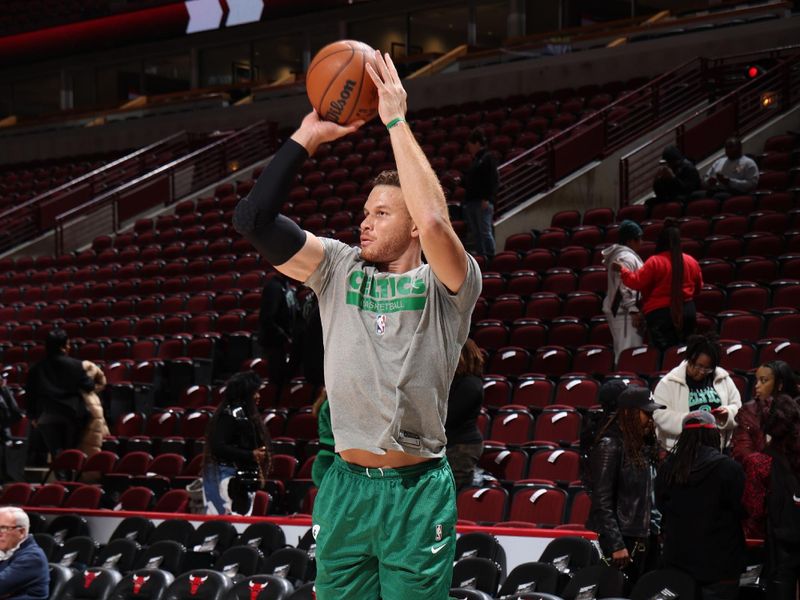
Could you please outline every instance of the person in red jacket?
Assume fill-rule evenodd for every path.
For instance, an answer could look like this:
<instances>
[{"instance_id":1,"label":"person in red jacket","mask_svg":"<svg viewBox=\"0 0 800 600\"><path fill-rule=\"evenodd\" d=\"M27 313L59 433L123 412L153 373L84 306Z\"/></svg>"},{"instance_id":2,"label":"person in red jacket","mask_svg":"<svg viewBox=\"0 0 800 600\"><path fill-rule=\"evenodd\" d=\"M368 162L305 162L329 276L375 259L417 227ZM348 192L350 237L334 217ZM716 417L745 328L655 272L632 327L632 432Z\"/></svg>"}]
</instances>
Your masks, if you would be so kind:
<instances>
[{"instance_id":1,"label":"person in red jacket","mask_svg":"<svg viewBox=\"0 0 800 600\"><path fill-rule=\"evenodd\" d=\"M672 223L667 221L657 241L654 255L647 259L639 270L633 272L616 262L611 267L620 272L623 284L642 293L642 311L645 316L650 343L662 350L681 343L694 332L696 324L696 311L694 300L702 288L703 282L699 264L695 259L681 251L680 230Z\"/></svg>"}]
</instances>

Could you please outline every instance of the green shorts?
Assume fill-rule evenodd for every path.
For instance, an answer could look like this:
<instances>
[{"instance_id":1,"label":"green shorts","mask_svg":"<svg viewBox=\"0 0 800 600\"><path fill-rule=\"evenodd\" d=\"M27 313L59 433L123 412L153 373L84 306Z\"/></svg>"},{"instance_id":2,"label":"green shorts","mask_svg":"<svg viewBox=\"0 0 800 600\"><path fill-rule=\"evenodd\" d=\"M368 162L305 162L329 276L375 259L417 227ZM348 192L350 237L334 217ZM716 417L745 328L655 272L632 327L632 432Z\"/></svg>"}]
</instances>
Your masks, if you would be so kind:
<instances>
[{"instance_id":1,"label":"green shorts","mask_svg":"<svg viewBox=\"0 0 800 600\"><path fill-rule=\"evenodd\" d=\"M317 577L315 583L317 600L407 600L411 599L444 600L449 597L456 540L455 524L457 518L453 475L445 457L417 465L396 469L368 469L347 463L338 456L325 476L315 501L313 513L313 530L316 540Z\"/></svg>"}]
</instances>

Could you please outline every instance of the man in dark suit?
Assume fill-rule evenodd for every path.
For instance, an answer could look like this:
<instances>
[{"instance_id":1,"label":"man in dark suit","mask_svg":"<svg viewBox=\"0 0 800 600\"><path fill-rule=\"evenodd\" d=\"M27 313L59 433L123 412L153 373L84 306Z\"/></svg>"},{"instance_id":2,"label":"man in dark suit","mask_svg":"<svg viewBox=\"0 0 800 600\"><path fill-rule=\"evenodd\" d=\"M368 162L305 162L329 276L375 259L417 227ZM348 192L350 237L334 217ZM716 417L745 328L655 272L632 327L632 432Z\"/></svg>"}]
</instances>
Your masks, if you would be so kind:
<instances>
[{"instance_id":1,"label":"man in dark suit","mask_svg":"<svg viewBox=\"0 0 800 600\"><path fill-rule=\"evenodd\" d=\"M87 422L88 414L82 393L94 391L94 383L84 369L81 361L68 356L69 348L69 340L65 331L58 329L49 332L46 341L46 357L32 367L28 374L26 389L27 393L28 412L53 458L62 450L76 447L80 436Z\"/></svg>"},{"instance_id":2,"label":"man in dark suit","mask_svg":"<svg viewBox=\"0 0 800 600\"><path fill-rule=\"evenodd\" d=\"M49 596L49 583L50 579L48 562L44 553L29 533L29 518L23 510L17 507L0 507L0 600L46 600Z\"/></svg>"}]
</instances>

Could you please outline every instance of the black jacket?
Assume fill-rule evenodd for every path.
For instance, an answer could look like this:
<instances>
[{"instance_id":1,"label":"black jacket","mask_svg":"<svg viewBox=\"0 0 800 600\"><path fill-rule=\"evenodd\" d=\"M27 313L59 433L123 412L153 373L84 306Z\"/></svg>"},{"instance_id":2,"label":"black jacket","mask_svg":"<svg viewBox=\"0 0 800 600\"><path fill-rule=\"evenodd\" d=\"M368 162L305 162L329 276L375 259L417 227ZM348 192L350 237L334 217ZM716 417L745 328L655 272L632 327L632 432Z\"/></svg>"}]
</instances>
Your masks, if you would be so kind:
<instances>
[{"instance_id":1,"label":"black jacket","mask_svg":"<svg viewBox=\"0 0 800 600\"><path fill-rule=\"evenodd\" d=\"M35 364L29 371L26 386L27 412L31 418L37 419L43 414L58 414L70 418L77 418L81 423L89 416L81 393L94 391L95 385L91 378L86 374L81 361L62 354L48 357Z\"/></svg>"},{"instance_id":2,"label":"black jacket","mask_svg":"<svg viewBox=\"0 0 800 600\"><path fill-rule=\"evenodd\" d=\"M477 152L472 164L465 175L465 195L463 203L480 202L487 200L493 204L499 184L499 180L496 161L493 155L485 149L482 149Z\"/></svg>"},{"instance_id":3,"label":"black jacket","mask_svg":"<svg viewBox=\"0 0 800 600\"><path fill-rule=\"evenodd\" d=\"M258 467L252 451L268 444L269 440L262 438L262 434L253 422L248 418L244 407L236 405L231 405L221 413L210 433L209 441L211 454L217 463L230 465L239 469L254 470Z\"/></svg>"},{"instance_id":4,"label":"black jacket","mask_svg":"<svg viewBox=\"0 0 800 600\"><path fill-rule=\"evenodd\" d=\"M483 381L480 377L472 375L458 376L452 381L448 399L448 409L445 427L448 446L459 444L476 444L482 442L482 436L477 426L477 420L484 398Z\"/></svg>"},{"instance_id":5,"label":"black jacket","mask_svg":"<svg viewBox=\"0 0 800 600\"><path fill-rule=\"evenodd\" d=\"M666 565L685 571L701 582L713 582L738 578L744 565L745 541L741 522L745 515L742 500L745 478L742 466L713 448L701 447L690 474L688 484L667 486L667 477L674 465L671 457L660 467L656 480L656 503L663 516L662 529L664 537L663 556Z\"/></svg>"},{"instance_id":6,"label":"black jacket","mask_svg":"<svg viewBox=\"0 0 800 600\"><path fill-rule=\"evenodd\" d=\"M618 425L614 421L590 450L586 481L592 501L587 527L598 533L600 546L606 556L625 547L624 538L646 538L650 531L653 484L650 462L643 467L638 468L625 456L622 435ZM649 453L646 446L645 453Z\"/></svg>"}]
</instances>

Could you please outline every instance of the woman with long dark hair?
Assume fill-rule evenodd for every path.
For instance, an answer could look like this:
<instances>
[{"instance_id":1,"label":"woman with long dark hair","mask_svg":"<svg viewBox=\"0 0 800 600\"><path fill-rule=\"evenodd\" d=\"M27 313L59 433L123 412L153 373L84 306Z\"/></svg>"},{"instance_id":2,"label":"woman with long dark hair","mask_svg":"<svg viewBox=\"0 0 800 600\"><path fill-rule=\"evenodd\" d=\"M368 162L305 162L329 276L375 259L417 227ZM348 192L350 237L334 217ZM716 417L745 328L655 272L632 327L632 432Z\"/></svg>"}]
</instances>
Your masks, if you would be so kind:
<instances>
[{"instance_id":1,"label":"woman with long dark hair","mask_svg":"<svg viewBox=\"0 0 800 600\"><path fill-rule=\"evenodd\" d=\"M766 446L765 424L774 397L780 394L785 394L793 398L798 396L798 386L792 369L785 361L770 361L761 365L756 371L756 380L753 399L743 405L736 418L737 425L734 431L732 441L732 456L741 463L749 455L755 452L763 452Z\"/></svg>"},{"instance_id":2,"label":"woman with long dark hair","mask_svg":"<svg viewBox=\"0 0 800 600\"><path fill-rule=\"evenodd\" d=\"M702 600L733 600L738 597L739 577L744 565L745 541L741 521L745 513L742 503L745 479L742 467L720 451L720 434L715 417L708 411L699 410L688 413L682 421L682 432L670 454L658 472L655 487L657 508L662 512L663 559L666 566L681 570L692 576L700 589Z\"/></svg>"},{"instance_id":3,"label":"woman with long dark hair","mask_svg":"<svg viewBox=\"0 0 800 600\"><path fill-rule=\"evenodd\" d=\"M703 284L702 275L698 262L692 257L682 252L680 230L669 218L665 223L656 243L655 254L646 260L641 268L632 272L620 263L614 263L611 267L621 273L622 282L628 287L642 293L642 311L645 315L649 337L649 343L663 350L683 342L696 328L696 310L694 299L699 293Z\"/></svg>"},{"instance_id":4,"label":"woman with long dark hair","mask_svg":"<svg viewBox=\"0 0 800 600\"><path fill-rule=\"evenodd\" d=\"M762 579L767 582L766 597L772 600L795 600L800 579L800 403L788 395L779 395L773 399L765 424L765 431L771 438L763 453L756 452L746 457L744 463L746 477L745 496L748 515L744 525L748 537L765 538L768 557L766 573L762 573Z\"/></svg>"},{"instance_id":5,"label":"woman with long dark hair","mask_svg":"<svg viewBox=\"0 0 800 600\"><path fill-rule=\"evenodd\" d=\"M467 339L462 349L448 396L448 409L445 428L447 438L446 455L454 476L457 491L469 484L473 478L473 472L483 452L483 439L476 422L484 399L483 382L482 378L484 359L480 349L473 340Z\"/></svg>"},{"instance_id":6,"label":"woman with long dark hair","mask_svg":"<svg viewBox=\"0 0 800 600\"><path fill-rule=\"evenodd\" d=\"M248 515L251 511L255 492L263 483L269 472L270 459L268 434L257 408L261 379L254 371L248 371L233 375L226 384L223 400L209 421L206 432L202 475L204 500L208 514L229 514Z\"/></svg>"},{"instance_id":7,"label":"woman with long dark hair","mask_svg":"<svg viewBox=\"0 0 800 600\"><path fill-rule=\"evenodd\" d=\"M617 400L617 410L598 433L596 442L590 451L586 479L591 499L591 508L586 527L599 533L599 543L607 562L624 571L634 583L646 570L651 523L653 483L651 470L656 457L652 415L660 406L652 402L649 388L632 386L622 391Z\"/></svg>"}]
</instances>

